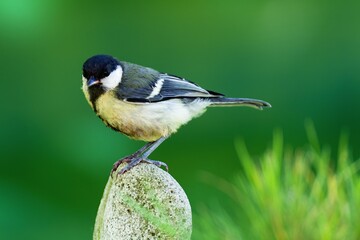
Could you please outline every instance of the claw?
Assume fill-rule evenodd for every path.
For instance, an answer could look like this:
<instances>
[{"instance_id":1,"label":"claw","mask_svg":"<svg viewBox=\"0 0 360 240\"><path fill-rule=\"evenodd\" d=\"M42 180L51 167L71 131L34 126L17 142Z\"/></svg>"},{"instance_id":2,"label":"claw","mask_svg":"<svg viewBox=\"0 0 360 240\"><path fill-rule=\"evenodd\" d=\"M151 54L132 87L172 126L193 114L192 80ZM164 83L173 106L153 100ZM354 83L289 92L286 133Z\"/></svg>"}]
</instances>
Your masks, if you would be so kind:
<instances>
[{"instance_id":1,"label":"claw","mask_svg":"<svg viewBox=\"0 0 360 240\"><path fill-rule=\"evenodd\" d=\"M125 162L129 164L127 165L120 170L117 174L120 175L124 174L132 168L139 164L141 162L145 162L150 164L154 164L156 166L160 168L162 167L166 167L165 168L168 173L168 166L164 162L147 159L142 159L141 157L137 157L133 158L126 157L126 158L121 159L116 162L115 163L111 172L111 174L116 171L120 164L124 163Z\"/></svg>"},{"instance_id":2,"label":"claw","mask_svg":"<svg viewBox=\"0 0 360 240\"><path fill-rule=\"evenodd\" d=\"M115 172L122 163L127 163L131 162L133 157L131 156L132 155L125 157L121 159L120 159L114 163L111 171L111 175Z\"/></svg>"},{"instance_id":3,"label":"claw","mask_svg":"<svg viewBox=\"0 0 360 240\"><path fill-rule=\"evenodd\" d=\"M127 165L118 172L118 175L121 175L128 171L135 166L139 164L142 160L142 158L140 157L134 157L136 158L132 158L131 161L128 162L128 165Z\"/></svg>"},{"instance_id":4,"label":"claw","mask_svg":"<svg viewBox=\"0 0 360 240\"><path fill-rule=\"evenodd\" d=\"M166 163L159 161L147 159L143 159L144 162L148 163L153 164L158 167L161 168L161 167L165 167L165 168L168 173L168 167Z\"/></svg>"}]
</instances>

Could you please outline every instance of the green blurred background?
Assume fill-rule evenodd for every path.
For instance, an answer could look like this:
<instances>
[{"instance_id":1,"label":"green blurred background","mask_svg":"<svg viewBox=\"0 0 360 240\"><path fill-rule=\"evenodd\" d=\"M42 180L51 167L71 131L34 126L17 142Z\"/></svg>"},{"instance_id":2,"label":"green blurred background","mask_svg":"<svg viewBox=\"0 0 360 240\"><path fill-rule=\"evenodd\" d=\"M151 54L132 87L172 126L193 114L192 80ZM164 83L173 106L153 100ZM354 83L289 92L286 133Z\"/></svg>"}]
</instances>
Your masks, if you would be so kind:
<instances>
[{"instance_id":1,"label":"green blurred background","mask_svg":"<svg viewBox=\"0 0 360 240\"><path fill-rule=\"evenodd\" d=\"M224 93L228 96L251 97L269 101L274 107L264 111L242 108L210 108L205 115L193 121L168 140L151 157L167 162L171 173L184 188L196 213L199 206L222 202L224 197L201 177L204 171L228 180L241 167L234 147L234 139L243 138L254 155L260 154L269 147L274 127L283 129L286 144L301 146L307 142L303 122L309 118L313 120L323 143L336 147L340 131L347 129L355 156L359 156L360 132L360 27L359 2L355 1L257 1L181 1L176 2L154 1L89 1L1 0L0 5L1 136L0 185L0 239L90 239L99 202L112 165L117 159L133 152L143 144L129 139L105 127L88 106L80 89L82 63L90 56L100 53L111 54L121 59L185 77L208 89Z\"/></svg>"}]
</instances>

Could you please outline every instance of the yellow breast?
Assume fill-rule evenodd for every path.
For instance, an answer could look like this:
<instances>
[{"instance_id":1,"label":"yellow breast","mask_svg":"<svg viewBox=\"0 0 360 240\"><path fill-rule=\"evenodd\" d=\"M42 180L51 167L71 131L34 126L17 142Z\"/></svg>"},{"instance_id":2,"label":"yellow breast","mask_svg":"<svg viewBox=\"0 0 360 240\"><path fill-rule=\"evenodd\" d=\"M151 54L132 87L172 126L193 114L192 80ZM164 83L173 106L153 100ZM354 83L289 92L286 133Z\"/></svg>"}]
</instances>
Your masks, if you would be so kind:
<instances>
[{"instance_id":1,"label":"yellow breast","mask_svg":"<svg viewBox=\"0 0 360 240\"><path fill-rule=\"evenodd\" d=\"M163 136L168 136L173 133L183 124L189 121L192 117L188 110L180 100L176 99L162 102L152 103L133 103L120 100L115 97L113 92L109 91L97 98L96 104L97 114L111 127L116 129L134 139L146 141L154 141Z\"/></svg>"}]
</instances>

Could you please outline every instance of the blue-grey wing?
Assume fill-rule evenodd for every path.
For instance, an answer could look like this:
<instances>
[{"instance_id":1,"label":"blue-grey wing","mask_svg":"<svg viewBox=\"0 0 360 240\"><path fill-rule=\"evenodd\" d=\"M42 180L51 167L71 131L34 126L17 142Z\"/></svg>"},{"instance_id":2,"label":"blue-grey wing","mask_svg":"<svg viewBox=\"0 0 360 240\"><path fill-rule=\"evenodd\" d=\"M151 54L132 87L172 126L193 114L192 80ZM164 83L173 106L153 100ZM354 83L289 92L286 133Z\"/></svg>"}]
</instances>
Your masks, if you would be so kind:
<instances>
[{"instance_id":1,"label":"blue-grey wing","mask_svg":"<svg viewBox=\"0 0 360 240\"><path fill-rule=\"evenodd\" d=\"M145 84L125 88L123 87L121 92L123 92L123 98L128 101L135 102L157 102L166 100L174 98L209 98L222 96L222 94L206 90L202 88L196 84L181 78L174 76L166 74L159 74L153 79L146 79Z\"/></svg>"}]
</instances>

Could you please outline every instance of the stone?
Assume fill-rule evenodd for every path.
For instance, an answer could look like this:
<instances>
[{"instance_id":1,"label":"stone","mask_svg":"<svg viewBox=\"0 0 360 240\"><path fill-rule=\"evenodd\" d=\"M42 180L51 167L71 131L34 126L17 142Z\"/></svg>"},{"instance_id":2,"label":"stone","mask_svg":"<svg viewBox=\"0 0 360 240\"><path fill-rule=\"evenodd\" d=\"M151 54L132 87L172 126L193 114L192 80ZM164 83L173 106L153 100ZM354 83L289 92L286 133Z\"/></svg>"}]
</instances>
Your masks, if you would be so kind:
<instances>
[{"instance_id":1,"label":"stone","mask_svg":"<svg viewBox=\"0 0 360 240\"><path fill-rule=\"evenodd\" d=\"M144 163L140 163L129 171L122 175L118 175L117 172L110 176L108 181L98 210L93 237L94 240L131 239L178 239L185 240L191 238L192 226L192 222L191 207L188 199L184 191L174 178L167 172L152 164ZM121 169L127 164L121 164L117 170Z\"/></svg>"}]
</instances>

